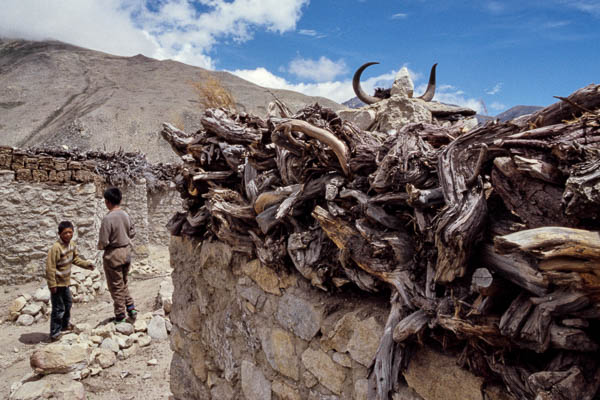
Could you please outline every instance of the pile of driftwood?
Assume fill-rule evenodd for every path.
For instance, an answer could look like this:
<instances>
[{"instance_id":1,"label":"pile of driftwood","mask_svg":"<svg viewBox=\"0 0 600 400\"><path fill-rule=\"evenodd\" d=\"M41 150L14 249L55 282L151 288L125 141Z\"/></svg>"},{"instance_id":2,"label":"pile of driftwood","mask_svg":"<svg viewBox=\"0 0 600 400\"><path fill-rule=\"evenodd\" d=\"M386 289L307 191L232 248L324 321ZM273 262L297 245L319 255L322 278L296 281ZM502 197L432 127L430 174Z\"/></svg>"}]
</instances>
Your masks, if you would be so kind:
<instances>
[{"instance_id":1,"label":"pile of driftwood","mask_svg":"<svg viewBox=\"0 0 600 400\"><path fill-rule=\"evenodd\" d=\"M408 361L413 344L426 340L458 353L463 366L489 379L500 379L517 399L594 399L600 383L599 355L600 283L600 85L589 85L545 109L506 123L489 123L466 133L457 128L420 124L405 125L394 135L363 131L340 119L334 111L311 105L293 116L280 102L278 116L265 120L245 114L232 114L219 109L208 109L201 121L204 129L189 135L165 123L162 134L185 163L175 181L186 208L168 223L172 234L204 238L216 237L239 251L258 257L264 265L277 269L294 267L315 286L325 290L361 290L391 296L391 310L373 368L369 398L387 399Z\"/></svg>"},{"instance_id":2,"label":"pile of driftwood","mask_svg":"<svg viewBox=\"0 0 600 400\"><path fill-rule=\"evenodd\" d=\"M57 158L62 158L66 160L83 162L90 161L94 163L94 172L103 178L106 184L116 186L120 186L132 183L141 179L145 179L148 190L152 192L166 188L174 179L178 172L179 166L172 164L152 164L146 158L145 154L137 152L124 152L122 149L117 152L109 152L91 151L83 152L76 149L66 149L58 147L36 148L35 147L23 151L34 156L46 155Z\"/></svg>"}]
</instances>

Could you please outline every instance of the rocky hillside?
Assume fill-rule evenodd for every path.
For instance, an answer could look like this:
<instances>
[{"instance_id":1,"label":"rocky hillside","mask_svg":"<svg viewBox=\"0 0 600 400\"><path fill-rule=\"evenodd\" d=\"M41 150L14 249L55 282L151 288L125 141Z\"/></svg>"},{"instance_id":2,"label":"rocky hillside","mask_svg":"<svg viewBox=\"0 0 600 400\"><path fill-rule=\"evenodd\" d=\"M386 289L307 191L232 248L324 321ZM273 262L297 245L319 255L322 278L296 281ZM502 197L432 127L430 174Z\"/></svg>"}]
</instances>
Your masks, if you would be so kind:
<instances>
[{"instance_id":1,"label":"rocky hillside","mask_svg":"<svg viewBox=\"0 0 600 400\"><path fill-rule=\"evenodd\" d=\"M138 151L145 152L151 162L168 162L177 160L168 144L160 137L161 123L167 121L191 133L201 126L199 122L203 107L194 83L215 79L233 95L238 110L264 117L268 103L277 97L294 110L315 102L337 110L343 106L324 98L306 96L296 92L263 88L225 72L215 72L169 60L161 61L139 55L132 57L120 57L54 41L36 42L0 39L0 144L17 147L48 146L66 146L83 150Z\"/></svg>"}]
</instances>

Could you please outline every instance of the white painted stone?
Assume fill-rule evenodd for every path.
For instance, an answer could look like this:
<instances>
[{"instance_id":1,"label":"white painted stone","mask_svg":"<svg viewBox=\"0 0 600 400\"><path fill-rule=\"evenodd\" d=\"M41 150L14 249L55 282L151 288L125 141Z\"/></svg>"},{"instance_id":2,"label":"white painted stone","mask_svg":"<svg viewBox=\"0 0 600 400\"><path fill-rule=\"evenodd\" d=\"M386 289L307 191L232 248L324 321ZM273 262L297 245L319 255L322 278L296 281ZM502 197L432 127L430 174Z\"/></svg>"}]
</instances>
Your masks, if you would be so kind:
<instances>
[{"instance_id":1,"label":"white painted stone","mask_svg":"<svg viewBox=\"0 0 600 400\"><path fill-rule=\"evenodd\" d=\"M414 85L411 77L407 68L403 66L397 73L393 84L390 92L392 96L397 95L407 98L413 98Z\"/></svg>"}]
</instances>

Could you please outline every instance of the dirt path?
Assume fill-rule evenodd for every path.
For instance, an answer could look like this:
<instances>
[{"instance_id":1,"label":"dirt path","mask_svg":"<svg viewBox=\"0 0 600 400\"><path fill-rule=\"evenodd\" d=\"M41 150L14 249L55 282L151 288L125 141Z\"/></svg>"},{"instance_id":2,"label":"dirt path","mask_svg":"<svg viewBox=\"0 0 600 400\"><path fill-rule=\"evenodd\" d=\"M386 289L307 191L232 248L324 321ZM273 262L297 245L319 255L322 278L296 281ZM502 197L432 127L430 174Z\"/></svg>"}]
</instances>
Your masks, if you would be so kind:
<instances>
[{"instance_id":1,"label":"dirt path","mask_svg":"<svg viewBox=\"0 0 600 400\"><path fill-rule=\"evenodd\" d=\"M153 340L149 346L142 348L133 356L125 360L118 360L116 364L101 372L98 376L86 378L82 381L88 393L87 400L167 400L171 394L169 384L169 369L172 356L168 340L160 341ZM32 371L29 365L29 357L35 349L46 344L49 328L49 321L44 319L27 327L19 326L7 320L9 306L15 298L24 293L32 294L44 283L40 282L2 288L0 292L0 315L3 321L0 327L0 398L9 398L12 383L19 382ZM105 292L89 303L77 303L73 305L71 321L75 324L86 323L95 326L113 315L112 304L109 293ZM156 310L156 298L160 284L167 275L166 271L162 276L158 276L147 279L132 278L130 288L140 313ZM150 359L157 359L157 365L147 365Z\"/></svg>"}]
</instances>

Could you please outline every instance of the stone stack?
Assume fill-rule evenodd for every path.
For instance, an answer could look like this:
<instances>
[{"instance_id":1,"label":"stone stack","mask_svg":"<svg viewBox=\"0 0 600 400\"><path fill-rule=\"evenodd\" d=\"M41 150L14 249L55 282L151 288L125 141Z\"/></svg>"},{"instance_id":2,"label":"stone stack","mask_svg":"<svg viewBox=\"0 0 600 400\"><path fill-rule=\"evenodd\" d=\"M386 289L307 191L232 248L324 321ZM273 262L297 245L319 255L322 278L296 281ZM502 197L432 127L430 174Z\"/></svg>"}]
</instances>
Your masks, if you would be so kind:
<instances>
[{"instance_id":1,"label":"stone stack","mask_svg":"<svg viewBox=\"0 0 600 400\"><path fill-rule=\"evenodd\" d=\"M11 321L16 321L17 325L28 326L48 316L50 312L50 293L48 289L40 288L35 293L33 296L29 294L24 294L18 297L14 300L9 308L9 317Z\"/></svg>"},{"instance_id":2,"label":"stone stack","mask_svg":"<svg viewBox=\"0 0 600 400\"><path fill-rule=\"evenodd\" d=\"M59 380L68 384L67 375L71 381L80 381L88 377L101 374L103 370L112 367L120 360L124 360L137 353L140 349L150 345L153 340L162 340L167 338L167 332L171 327L170 322L164 318L163 311L141 314L134 324L124 323L115 325L111 323L94 328L87 324L77 324L73 332L62 336L59 341L45 346L35 351L30 358L30 363L35 375L42 379L35 380L28 377L21 382L14 384L12 388L11 400L18 400L34 398L54 398L49 395L58 388L49 383ZM78 393L83 386L70 384L65 387L72 387L73 393ZM73 397L58 397L61 398L81 398L70 392ZM63 374L65 377L56 377L56 374ZM158 330L154 327L162 327L164 331ZM148 360L149 365L156 361ZM27 397L33 394L40 397Z\"/></svg>"},{"instance_id":3,"label":"stone stack","mask_svg":"<svg viewBox=\"0 0 600 400\"><path fill-rule=\"evenodd\" d=\"M48 317L51 311L50 298L50 292L46 284L35 291L34 295L24 294L16 298L11 305L9 309L10 319L20 325L25 326L29 326L43 318ZM106 290L106 286L98 269L92 271L81 269L72 273L70 289L74 303L87 303Z\"/></svg>"},{"instance_id":4,"label":"stone stack","mask_svg":"<svg viewBox=\"0 0 600 400\"><path fill-rule=\"evenodd\" d=\"M103 293L106 288L106 284L103 281L101 273L97 268L92 271L78 268L71 276L71 283L70 287L74 302L88 302L94 299L99 294Z\"/></svg>"}]
</instances>

